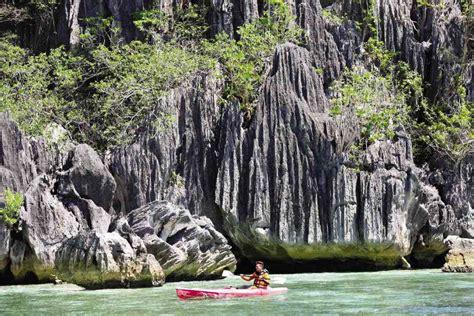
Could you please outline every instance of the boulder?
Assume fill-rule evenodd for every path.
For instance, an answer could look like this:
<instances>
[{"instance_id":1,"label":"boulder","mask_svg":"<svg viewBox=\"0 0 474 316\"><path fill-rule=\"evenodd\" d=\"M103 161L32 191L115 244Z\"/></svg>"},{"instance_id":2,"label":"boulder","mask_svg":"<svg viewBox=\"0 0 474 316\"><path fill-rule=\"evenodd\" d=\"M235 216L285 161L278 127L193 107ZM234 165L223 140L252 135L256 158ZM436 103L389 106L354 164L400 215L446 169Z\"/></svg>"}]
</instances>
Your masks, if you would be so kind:
<instances>
[{"instance_id":1,"label":"boulder","mask_svg":"<svg viewBox=\"0 0 474 316\"><path fill-rule=\"evenodd\" d=\"M56 257L56 264L57 274L60 279L90 289L117 287L137 287L162 285L164 278L164 274L159 264L153 255L137 251L130 245L128 241L117 232L107 233L99 233L94 232L82 233L64 243L58 251Z\"/></svg>"},{"instance_id":2,"label":"boulder","mask_svg":"<svg viewBox=\"0 0 474 316\"><path fill-rule=\"evenodd\" d=\"M107 213L104 209L96 205L92 200L84 199L63 199L62 202L69 212L73 213L81 224L83 228L97 231L99 233L104 233L108 232L109 227L111 223L111 215Z\"/></svg>"},{"instance_id":3,"label":"boulder","mask_svg":"<svg viewBox=\"0 0 474 316\"><path fill-rule=\"evenodd\" d=\"M144 241L148 252L154 255L164 269L167 279L179 280L186 279L204 279L220 277L224 269L235 271L236 260L224 236L216 231L211 221L205 217L192 216L189 211L183 208L164 201L155 201L135 210L128 214L127 218L133 232L140 236Z\"/></svg>"},{"instance_id":4,"label":"boulder","mask_svg":"<svg viewBox=\"0 0 474 316\"><path fill-rule=\"evenodd\" d=\"M107 233L112 217L101 208L97 206L93 201L79 198L75 199L70 198L64 199L53 194L54 188L53 178L42 174L32 181L28 189L24 195L25 199L25 204L20 213L20 221L14 238L10 243L11 247L9 257L12 263L10 269L16 280L23 280L28 273L33 274L38 281L51 281L56 269L56 255L59 249L67 242L81 233L92 232L100 234Z\"/></svg>"},{"instance_id":5,"label":"boulder","mask_svg":"<svg viewBox=\"0 0 474 316\"><path fill-rule=\"evenodd\" d=\"M474 239L462 238L458 236L448 236L444 241L449 250L446 256L446 262L441 270L444 272L474 272Z\"/></svg>"},{"instance_id":6,"label":"boulder","mask_svg":"<svg viewBox=\"0 0 474 316\"><path fill-rule=\"evenodd\" d=\"M17 278L21 278L23 274L29 271L33 271L37 276L39 280L49 280L54 267L56 252L67 240L77 235L80 231L81 227L75 215L67 210L63 204L51 193L51 179L46 176L40 176L33 180L25 194L25 207L20 211L21 231L22 240L27 246L28 256L23 257L24 261L19 264L20 270L12 270Z\"/></svg>"}]
</instances>

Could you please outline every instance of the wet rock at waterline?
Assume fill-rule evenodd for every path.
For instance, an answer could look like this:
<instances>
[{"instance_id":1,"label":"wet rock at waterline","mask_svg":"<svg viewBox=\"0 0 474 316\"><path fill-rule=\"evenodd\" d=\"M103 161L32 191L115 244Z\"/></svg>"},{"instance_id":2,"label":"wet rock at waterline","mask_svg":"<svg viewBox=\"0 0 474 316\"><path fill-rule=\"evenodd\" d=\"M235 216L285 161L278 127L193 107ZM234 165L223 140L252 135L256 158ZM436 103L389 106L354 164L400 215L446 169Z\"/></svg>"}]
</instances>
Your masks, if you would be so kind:
<instances>
[{"instance_id":1,"label":"wet rock at waterline","mask_svg":"<svg viewBox=\"0 0 474 316\"><path fill-rule=\"evenodd\" d=\"M133 287L154 286L162 284L165 278L162 268L154 256L146 252L143 246L132 245L122 236L118 232L104 233L92 232L82 233L64 243L57 253L56 258L56 273L61 280L76 284L90 289L116 287Z\"/></svg>"},{"instance_id":2,"label":"wet rock at waterline","mask_svg":"<svg viewBox=\"0 0 474 316\"><path fill-rule=\"evenodd\" d=\"M449 250L446 256L446 262L443 267L442 271L447 272L474 272L474 239L461 238L457 236L448 236L444 241Z\"/></svg>"}]
</instances>

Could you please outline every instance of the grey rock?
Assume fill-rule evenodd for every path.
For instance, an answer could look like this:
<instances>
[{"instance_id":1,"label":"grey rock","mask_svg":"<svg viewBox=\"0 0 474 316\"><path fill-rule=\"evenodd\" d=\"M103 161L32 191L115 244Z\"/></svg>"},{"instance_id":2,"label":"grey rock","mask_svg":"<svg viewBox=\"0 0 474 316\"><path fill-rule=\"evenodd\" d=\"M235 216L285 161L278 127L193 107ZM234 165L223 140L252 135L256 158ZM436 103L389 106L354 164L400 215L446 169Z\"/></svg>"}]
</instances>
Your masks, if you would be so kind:
<instances>
[{"instance_id":1,"label":"grey rock","mask_svg":"<svg viewBox=\"0 0 474 316\"><path fill-rule=\"evenodd\" d=\"M212 34L217 34L221 32L225 32L229 34L233 35L235 27L233 17L233 10L234 8L233 1L229 0L213 0L211 6L209 23L211 27Z\"/></svg>"},{"instance_id":2,"label":"grey rock","mask_svg":"<svg viewBox=\"0 0 474 316\"><path fill-rule=\"evenodd\" d=\"M65 242L58 251L56 258L56 265L58 273L58 277L63 280L91 289L109 287L125 287L148 286L161 285L164 280L164 274L159 264L153 256L145 253L139 253L130 245L128 241L117 232L105 233L89 232L91 233L83 233Z\"/></svg>"},{"instance_id":3,"label":"grey rock","mask_svg":"<svg viewBox=\"0 0 474 316\"><path fill-rule=\"evenodd\" d=\"M19 130L16 124L10 117L8 113L0 112L0 203L3 203L3 193L6 188L18 192L24 192L30 182L40 174L49 171L52 163L50 154L45 143L40 140L33 140L29 141Z\"/></svg>"},{"instance_id":4,"label":"grey rock","mask_svg":"<svg viewBox=\"0 0 474 316\"><path fill-rule=\"evenodd\" d=\"M419 204L420 182L412 161L411 144L408 138L400 132L397 143L382 142L371 145L363 157L363 164L367 170L358 171L347 165L347 151L357 134L358 126L356 120L349 115L339 118L333 118L328 115L329 104L324 94L323 81L312 71L312 62L309 52L303 48L287 44L277 48L271 72L263 88L254 119L247 130L242 129L239 115L230 108L225 114L222 123L228 129L221 134L219 157L220 162L216 190L216 202L223 210L230 224L226 228L234 241L246 255L272 257L271 249L263 253L251 253L247 248L253 243L243 236L245 230L241 226L250 225L254 228L261 228L274 240L278 240L286 246L317 243L358 243L362 242L395 245L400 255L409 255L418 233L428 220L428 212ZM288 250L286 255L293 256L295 251Z\"/></svg>"},{"instance_id":5,"label":"grey rock","mask_svg":"<svg viewBox=\"0 0 474 316\"><path fill-rule=\"evenodd\" d=\"M28 270L34 268L25 264L25 256L27 253L27 245L22 241L18 240L14 240L11 246L10 250L9 257L11 261L11 265L10 269L13 274L20 280ZM25 270L25 266L27 267Z\"/></svg>"},{"instance_id":6,"label":"grey rock","mask_svg":"<svg viewBox=\"0 0 474 316\"><path fill-rule=\"evenodd\" d=\"M383 41L389 50L401 52L404 59L408 61L412 67L422 73L424 72L426 59L425 56L425 47L422 41L429 38L429 34L423 34L427 27L428 19L427 14L430 14L429 9L425 7L420 8L420 20L415 22L421 23L421 27L419 27L419 34L415 34L417 31L415 23L411 18L414 1L410 0L403 1L381 0L377 0L375 6L375 13L378 18L376 21L379 35L379 39ZM416 40L416 36L420 37L421 41Z\"/></svg>"},{"instance_id":7,"label":"grey rock","mask_svg":"<svg viewBox=\"0 0 474 316\"><path fill-rule=\"evenodd\" d=\"M214 145L219 115L219 97L222 85L221 81L210 75L197 76L184 84L180 88L172 90L160 103L147 121L136 142L130 145L113 150L110 161L110 169L116 179L118 186L115 202L115 209L125 214L150 202L163 199L172 200L189 209L193 214L206 215L214 220L217 212L213 197L216 172L216 155ZM169 126L156 126L155 121L163 111L174 119Z\"/></svg>"},{"instance_id":8,"label":"grey rock","mask_svg":"<svg viewBox=\"0 0 474 316\"><path fill-rule=\"evenodd\" d=\"M467 98L470 102L474 102L474 62L472 62L471 62L466 66L464 76L464 84L466 88L467 92ZM472 52L471 55L469 55L465 56L466 60L470 60L472 61L474 58L473 59L474 54ZM466 43L466 46L469 47L469 45L473 46L472 40L470 43ZM471 49L467 51L473 51L472 47Z\"/></svg>"},{"instance_id":9,"label":"grey rock","mask_svg":"<svg viewBox=\"0 0 474 316\"><path fill-rule=\"evenodd\" d=\"M432 171L421 170L414 165L410 139L399 129L396 141L377 142L366 149L360 171L348 160L348 151L359 133L358 119L350 113L334 118L329 115L329 105L325 89L345 68L361 62L357 58L364 35L351 20L336 24L323 17L321 0L287 1L308 38L304 48L288 44L278 47L260 95L252 121L245 121L236 104L224 108L219 104L223 83L210 75L198 75L167 94L145 121L132 145L114 149L107 164L87 145L80 145L71 151L65 164L55 163L43 142L25 138L7 114L0 114L0 207L3 202L2 192L7 188L27 193L25 209L21 212L23 232L12 240L8 232L0 233L0 261L3 253L10 258L15 276L32 270L43 280L55 268L53 262L66 266L68 258L57 259L58 248L62 256L75 251L81 252L70 262L73 268L85 264L87 255L103 254L112 260L109 267L89 266L95 276L111 271L106 281L91 280L91 284L111 284L128 274L123 285L139 284L140 275L147 285L155 281L153 256L159 261L166 274L172 278L206 277L234 262L224 238L214 229L225 229L245 256L263 255L275 259L312 259L323 249L312 245L390 245L390 256L397 259L412 252L412 257L432 259L448 250L441 240L449 233L472 238L473 190L472 155L453 167L443 161L432 164ZM374 7L377 34L388 49L396 51L430 84L429 97L434 100L446 100L452 91L452 79L463 72L468 98L472 99L472 66L461 67L462 60L471 60L463 51L468 30L464 24L458 1L449 0L433 8L417 6L414 0L376 0ZM70 47L77 43L79 31L87 17L113 16L113 26L121 27L120 41L130 41L139 35L131 19L131 12L152 6L148 1L84 0L64 0L58 8L58 41ZM222 31L235 35L237 27L260 16L264 4L261 0L212 0L209 16L212 35ZM29 47L52 46L53 22L43 17L26 28L32 32L22 40ZM361 1L345 1L322 5L343 17L361 19ZM164 0L152 4L169 13L184 3ZM164 114L175 119L167 126L157 126L155 119ZM113 249L121 249L129 255L114 256ZM78 276L79 269L70 268L66 274ZM127 218L115 218L111 202L116 211ZM203 270L197 270L193 260L202 263ZM132 266L147 272L129 272ZM89 251L82 246L102 245ZM168 200L174 204L159 204L157 200ZM301 246L308 247L308 253L300 253ZM191 215L206 215L215 226L206 219ZM222 259L216 255L216 249L222 249ZM323 76L313 68L323 69ZM62 170L53 176L54 169Z\"/></svg>"},{"instance_id":10,"label":"grey rock","mask_svg":"<svg viewBox=\"0 0 474 316\"><path fill-rule=\"evenodd\" d=\"M304 30L307 37L307 45L311 53L312 58L314 58L314 66L324 70L324 78L325 82L329 82L337 78L346 65L346 62L343 55L339 49L333 34L326 27L326 23L323 18L322 13L322 8L319 0L310 0L300 4L298 18L297 22ZM339 47L346 45L353 46L358 39L350 37L351 31L341 33L336 30L335 34L338 33L339 41ZM351 38L345 44L341 43L340 37L344 37ZM351 55L351 49L344 48L343 51L347 54Z\"/></svg>"},{"instance_id":11,"label":"grey rock","mask_svg":"<svg viewBox=\"0 0 474 316\"><path fill-rule=\"evenodd\" d=\"M128 42L138 37L139 33L133 23L132 12L141 11L145 9L144 1L140 0L127 1L107 0L96 1L88 0L64 0L58 8L58 14L59 18L57 38L58 42L69 47L76 45L79 41L79 36L82 28L86 26L86 19L89 18L108 16L114 17L112 27L118 27L121 34L122 40ZM113 39L118 41L119 39Z\"/></svg>"},{"instance_id":12,"label":"grey rock","mask_svg":"<svg viewBox=\"0 0 474 316\"><path fill-rule=\"evenodd\" d=\"M194 216L187 210L167 202L155 201L129 213L127 217L132 230L144 240L148 252L154 254L156 258L164 268L168 279L203 279L220 277L224 269L235 270L236 260L224 236L216 231L211 221L207 218Z\"/></svg>"},{"instance_id":13,"label":"grey rock","mask_svg":"<svg viewBox=\"0 0 474 316\"><path fill-rule=\"evenodd\" d=\"M446 262L442 269L443 272L474 272L474 239L461 238L457 236L449 236L443 241L450 250L446 256Z\"/></svg>"},{"instance_id":14,"label":"grey rock","mask_svg":"<svg viewBox=\"0 0 474 316\"><path fill-rule=\"evenodd\" d=\"M50 273L54 268L56 252L62 245L65 242L79 233L80 225L73 213L69 212L59 200L52 195L51 190L51 186L48 182L48 178L44 176L40 176L33 181L25 194L25 205L20 214L21 221L22 237L32 254L26 258L29 261L23 263L25 269L33 268L39 279L49 279ZM21 270L18 274L22 274Z\"/></svg>"},{"instance_id":15,"label":"grey rock","mask_svg":"<svg viewBox=\"0 0 474 316\"><path fill-rule=\"evenodd\" d=\"M11 239L10 236L10 230L4 223L0 222L0 271L4 269L7 265L7 260L9 256L10 244Z\"/></svg>"},{"instance_id":16,"label":"grey rock","mask_svg":"<svg viewBox=\"0 0 474 316\"><path fill-rule=\"evenodd\" d=\"M60 178L57 189L59 194L65 196L71 196L76 198L80 197L91 200L97 205L108 211L111 206L116 187L115 180L96 152L89 146L84 144L80 144L70 151L63 167L64 171L60 172Z\"/></svg>"},{"instance_id":17,"label":"grey rock","mask_svg":"<svg viewBox=\"0 0 474 316\"><path fill-rule=\"evenodd\" d=\"M80 37L79 38L81 32L79 22L79 11L81 3L81 0L66 0L62 2L59 10L58 35L58 41L64 45L68 47L74 46L79 43Z\"/></svg>"},{"instance_id":18,"label":"grey rock","mask_svg":"<svg viewBox=\"0 0 474 316\"><path fill-rule=\"evenodd\" d=\"M460 224L462 233L461 232L461 237L466 238L474 238L474 213L470 213L472 214L467 215L460 220Z\"/></svg>"},{"instance_id":19,"label":"grey rock","mask_svg":"<svg viewBox=\"0 0 474 316\"><path fill-rule=\"evenodd\" d=\"M449 217L453 219L454 224L464 223L463 225L469 225L469 219L472 215L474 211L474 155L469 155L454 165L451 162L438 160L434 163L436 168L425 170L425 178L427 183L438 189L442 201L446 204L450 211ZM461 234L458 227L453 226L449 234Z\"/></svg>"},{"instance_id":20,"label":"grey rock","mask_svg":"<svg viewBox=\"0 0 474 316\"><path fill-rule=\"evenodd\" d=\"M461 69L460 63L462 59L464 42L463 38L464 32L461 10L458 2L453 0L445 1L441 3L436 2L434 6L416 5L416 1L410 0L399 1L387 0L377 0L375 10L379 39L383 41L388 49L400 52L402 57L430 83L432 92L430 95L432 99L446 98L450 93L449 88L449 82Z\"/></svg>"},{"instance_id":21,"label":"grey rock","mask_svg":"<svg viewBox=\"0 0 474 316\"><path fill-rule=\"evenodd\" d=\"M171 275L175 271L180 269L186 263L187 259L187 254L179 248L167 243L167 242L160 238L153 233L143 237L144 242L148 253L153 254L157 258L161 265L164 271L165 275Z\"/></svg>"},{"instance_id":22,"label":"grey rock","mask_svg":"<svg viewBox=\"0 0 474 316\"><path fill-rule=\"evenodd\" d=\"M109 227L111 223L111 215L107 213L104 209L95 205L92 200L82 199L66 199L62 201L62 202L68 211L74 214L77 220L81 222L81 227L84 228L94 230L100 233L104 233L108 232Z\"/></svg>"}]
</instances>

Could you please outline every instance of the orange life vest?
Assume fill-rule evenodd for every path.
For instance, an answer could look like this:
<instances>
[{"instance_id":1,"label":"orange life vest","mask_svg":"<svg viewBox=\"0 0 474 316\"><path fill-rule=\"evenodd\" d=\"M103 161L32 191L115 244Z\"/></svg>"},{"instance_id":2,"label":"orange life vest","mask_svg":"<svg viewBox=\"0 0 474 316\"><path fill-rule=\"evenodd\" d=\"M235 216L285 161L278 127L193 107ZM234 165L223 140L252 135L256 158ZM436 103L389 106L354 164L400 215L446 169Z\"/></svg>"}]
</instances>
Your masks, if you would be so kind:
<instances>
[{"instance_id":1,"label":"orange life vest","mask_svg":"<svg viewBox=\"0 0 474 316\"><path fill-rule=\"evenodd\" d=\"M265 269L259 274L256 272L253 273L251 277L253 280L254 278L254 286L258 288L267 288L267 287L270 283L270 277L268 271Z\"/></svg>"}]
</instances>

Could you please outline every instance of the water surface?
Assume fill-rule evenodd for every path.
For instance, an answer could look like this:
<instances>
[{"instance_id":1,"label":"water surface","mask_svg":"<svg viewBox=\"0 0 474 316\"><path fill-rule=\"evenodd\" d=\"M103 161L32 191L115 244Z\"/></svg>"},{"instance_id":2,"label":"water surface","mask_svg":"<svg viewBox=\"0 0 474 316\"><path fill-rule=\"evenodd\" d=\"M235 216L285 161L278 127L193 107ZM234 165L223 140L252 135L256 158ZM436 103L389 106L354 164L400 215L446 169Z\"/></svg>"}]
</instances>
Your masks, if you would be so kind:
<instances>
[{"instance_id":1,"label":"water surface","mask_svg":"<svg viewBox=\"0 0 474 316\"><path fill-rule=\"evenodd\" d=\"M170 283L158 288L130 289L117 289L88 291L73 285L52 285L10 286L0 287L0 315L32 314L37 315L80 314L152 315L258 315L295 315L355 313L412 314L474 314L474 274L452 274L442 273L437 270L421 270L417 271L394 271L359 273L323 273L280 275L272 275L272 279L280 283L273 286L284 286L289 288L289 293L279 296L225 300L214 300L184 301L176 298L175 287L215 288L230 285L236 286L246 283L237 277L214 281L186 282Z\"/></svg>"}]
</instances>

